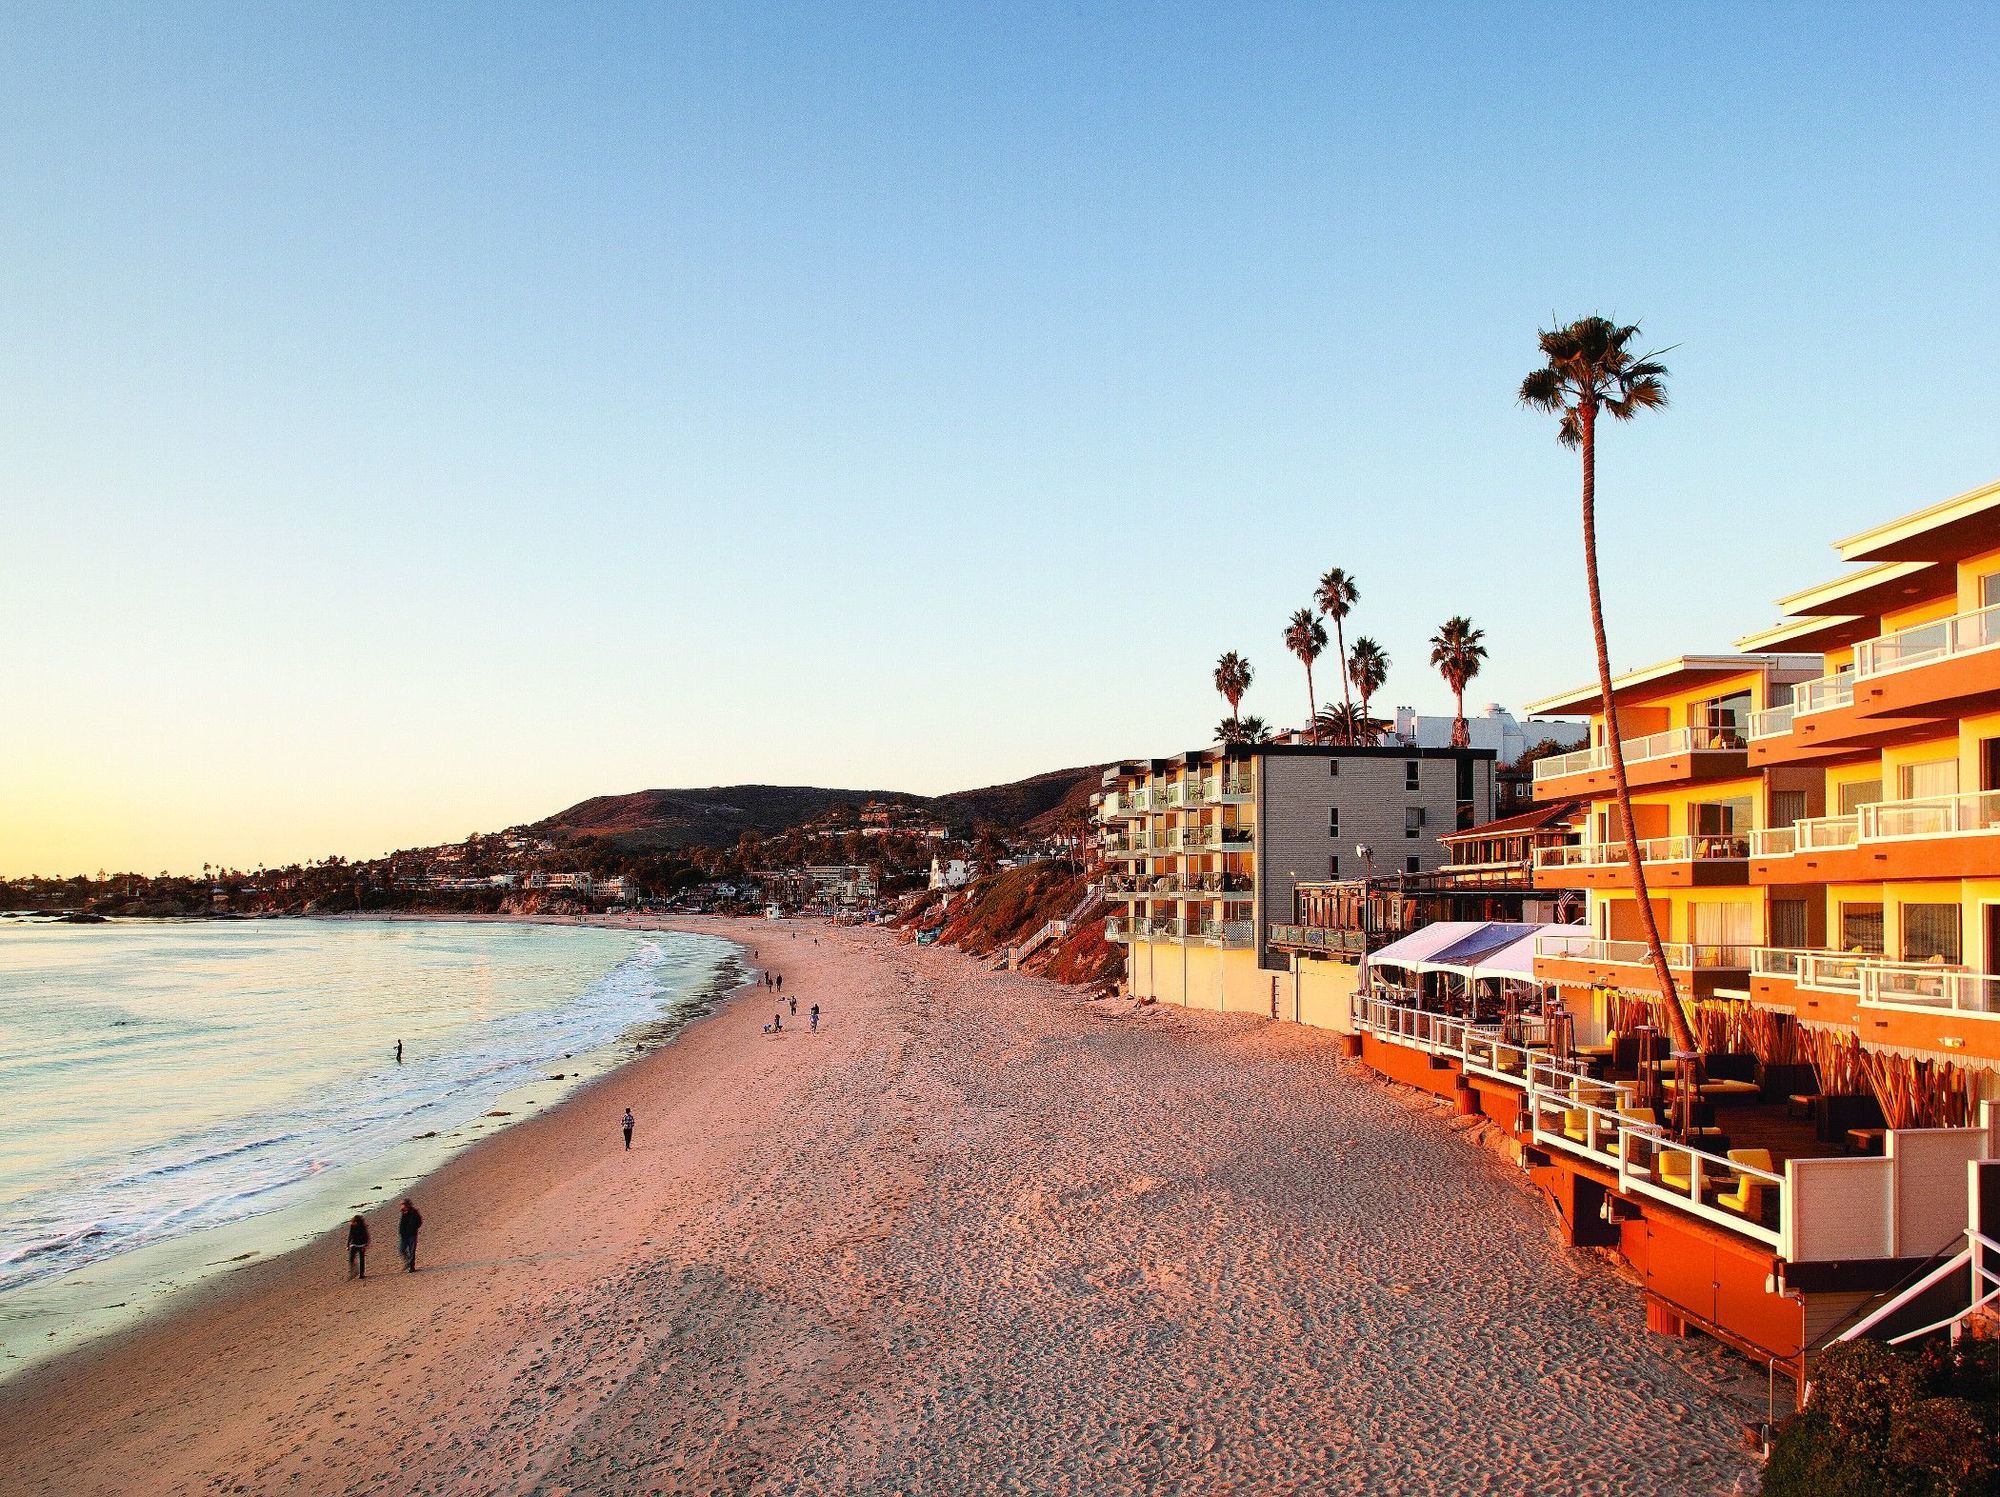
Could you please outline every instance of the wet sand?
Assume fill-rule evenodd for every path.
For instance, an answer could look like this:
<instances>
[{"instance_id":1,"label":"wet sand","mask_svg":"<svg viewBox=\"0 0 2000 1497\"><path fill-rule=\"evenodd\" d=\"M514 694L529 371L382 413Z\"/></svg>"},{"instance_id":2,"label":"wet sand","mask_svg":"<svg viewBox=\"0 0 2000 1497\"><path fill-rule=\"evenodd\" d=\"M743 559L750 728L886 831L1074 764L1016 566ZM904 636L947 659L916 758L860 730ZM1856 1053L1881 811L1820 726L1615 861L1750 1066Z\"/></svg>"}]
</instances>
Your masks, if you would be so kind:
<instances>
[{"instance_id":1,"label":"wet sand","mask_svg":"<svg viewBox=\"0 0 2000 1497\"><path fill-rule=\"evenodd\" d=\"M1266 1022L1107 1002L870 930L685 921L753 942L801 1003L782 1038L760 1032L772 1006L753 988L657 1051L557 1107L480 1143L413 1191L427 1218L418 1275L397 1273L390 1212L375 1215L374 1273L347 1283L340 1238L216 1279L143 1327L0 1385L0 1484L19 1492L1329 1491L1722 1491L1755 1489L1735 1435L1762 1407L1762 1384L1712 1343L1646 1338L1637 1294L1594 1258L1555 1245L1548 1209L1505 1164L1456 1137L1442 1114L1370 1080L1322 1033ZM640 1122L631 1154L619 1148L617 1115L629 1102ZM826 1007L822 1034L803 1030L813 1000Z\"/></svg>"}]
</instances>

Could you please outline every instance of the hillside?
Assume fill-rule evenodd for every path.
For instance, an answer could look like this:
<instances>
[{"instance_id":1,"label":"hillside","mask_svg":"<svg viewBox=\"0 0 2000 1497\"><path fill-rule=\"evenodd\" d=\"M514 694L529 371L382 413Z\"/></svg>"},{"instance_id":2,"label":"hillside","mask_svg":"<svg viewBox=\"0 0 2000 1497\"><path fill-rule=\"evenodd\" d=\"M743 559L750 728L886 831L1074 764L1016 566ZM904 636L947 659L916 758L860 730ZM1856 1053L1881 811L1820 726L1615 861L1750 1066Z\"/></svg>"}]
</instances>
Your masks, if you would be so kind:
<instances>
[{"instance_id":1,"label":"hillside","mask_svg":"<svg viewBox=\"0 0 2000 1497\"><path fill-rule=\"evenodd\" d=\"M856 807L872 799L924 808L957 833L969 833L977 823L991 822L1012 830L1047 831L1057 819L1085 807L1102 771L1093 766L1049 772L1014 782L930 797L894 791L798 786L745 785L682 789L653 789L587 799L534 825L535 832L603 839L626 851L650 851L696 846L733 846L745 830L771 836L808 821L843 803Z\"/></svg>"}]
</instances>

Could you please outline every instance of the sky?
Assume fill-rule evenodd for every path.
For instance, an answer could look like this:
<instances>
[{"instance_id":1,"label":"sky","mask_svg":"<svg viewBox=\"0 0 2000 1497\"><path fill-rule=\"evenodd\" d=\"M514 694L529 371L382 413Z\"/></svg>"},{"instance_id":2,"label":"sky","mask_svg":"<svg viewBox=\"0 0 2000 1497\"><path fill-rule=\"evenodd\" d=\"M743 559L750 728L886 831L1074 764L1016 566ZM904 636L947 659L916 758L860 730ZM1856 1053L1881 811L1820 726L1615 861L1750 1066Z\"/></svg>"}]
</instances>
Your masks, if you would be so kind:
<instances>
[{"instance_id":1,"label":"sky","mask_svg":"<svg viewBox=\"0 0 2000 1497\"><path fill-rule=\"evenodd\" d=\"M539 818L590 794L767 781L934 793L1207 742L1223 709L1209 681L1216 656L1239 649L1256 670L1245 710L1290 727L1307 701L1281 630L1330 565L1358 578L1354 619L1393 659L1381 705L1450 710L1425 644L1444 617L1470 614L1492 651L1469 703L1520 704L1591 677L1573 459L1514 397L1541 326L1596 310L1639 323L1670 365L1672 408L1606 434L1600 461L1601 553L1615 666L1715 648L1776 620L1773 598L1833 574L1832 539L2000 477L1998 101L1989 83L2000 9L1876 6L1615 10L1246 5L136 6L20 3L0 18L0 876L359 857Z\"/></svg>"}]
</instances>

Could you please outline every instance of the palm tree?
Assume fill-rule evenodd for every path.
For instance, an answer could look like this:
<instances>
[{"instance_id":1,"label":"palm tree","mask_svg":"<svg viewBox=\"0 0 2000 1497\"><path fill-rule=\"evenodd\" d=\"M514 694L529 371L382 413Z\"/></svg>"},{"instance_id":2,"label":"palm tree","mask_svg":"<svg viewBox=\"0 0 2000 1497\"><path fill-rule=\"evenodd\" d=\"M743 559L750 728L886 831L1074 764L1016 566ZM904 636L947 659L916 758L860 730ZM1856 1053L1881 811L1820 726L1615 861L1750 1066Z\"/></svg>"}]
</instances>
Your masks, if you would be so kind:
<instances>
[{"instance_id":1,"label":"palm tree","mask_svg":"<svg viewBox=\"0 0 2000 1497\"><path fill-rule=\"evenodd\" d=\"M1343 664L1342 676L1343 702L1351 707L1348 676L1344 666L1347 657L1344 642L1343 620L1358 601L1358 588L1353 578L1342 569L1337 567L1329 570L1320 579L1315 596L1317 607L1334 624L1337 657Z\"/></svg>"},{"instance_id":2,"label":"palm tree","mask_svg":"<svg viewBox=\"0 0 2000 1497\"><path fill-rule=\"evenodd\" d=\"M1358 638L1348 657L1347 670L1348 677L1360 699L1360 715L1365 720L1368 716L1372 696L1385 684L1390 664L1390 657L1371 637L1363 636Z\"/></svg>"},{"instance_id":3,"label":"palm tree","mask_svg":"<svg viewBox=\"0 0 2000 1497\"><path fill-rule=\"evenodd\" d=\"M1238 742L1249 744L1259 744L1268 743L1271 738L1271 730L1261 717L1253 715L1242 719L1238 727Z\"/></svg>"},{"instance_id":4,"label":"palm tree","mask_svg":"<svg viewBox=\"0 0 2000 1497\"><path fill-rule=\"evenodd\" d=\"M1594 476L1596 423L1601 412L1625 422L1641 411L1666 406L1665 367L1654 354L1635 355L1629 346L1640 329L1593 315L1538 333L1544 364L1524 378L1518 398L1532 409L1559 414L1558 441L1580 451L1582 463L1581 509L1586 581L1603 717L1632 886L1655 976L1683 1071L1677 1096L1690 1099L1696 1094L1688 1072L1699 1064L1699 1047L1665 956L1638 849L1620 726L1616 717L1596 553Z\"/></svg>"},{"instance_id":5,"label":"palm tree","mask_svg":"<svg viewBox=\"0 0 2000 1497\"><path fill-rule=\"evenodd\" d=\"M1227 702L1230 708L1230 719L1233 724L1238 720L1240 701L1252 683L1253 671L1249 662L1234 650L1220 656L1215 667L1213 679L1217 691Z\"/></svg>"},{"instance_id":6,"label":"palm tree","mask_svg":"<svg viewBox=\"0 0 2000 1497\"><path fill-rule=\"evenodd\" d=\"M1455 715L1451 741L1453 747L1466 747L1469 743L1469 734L1463 710L1464 687L1478 674L1487 651L1483 644L1483 630L1473 626L1469 618L1455 616L1448 620L1431 639L1430 663L1437 668L1455 697Z\"/></svg>"},{"instance_id":7,"label":"palm tree","mask_svg":"<svg viewBox=\"0 0 2000 1497\"><path fill-rule=\"evenodd\" d=\"M1371 745L1379 743L1382 725L1371 720L1351 703L1329 704L1323 707L1317 718L1316 727L1335 741L1350 744Z\"/></svg>"},{"instance_id":8,"label":"palm tree","mask_svg":"<svg viewBox=\"0 0 2000 1497\"><path fill-rule=\"evenodd\" d=\"M1315 726L1317 700L1313 685L1313 664L1323 651L1329 639L1322 622L1308 607L1294 613L1283 636L1284 644L1304 665L1308 683L1308 701L1307 730L1314 742L1318 742Z\"/></svg>"}]
</instances>

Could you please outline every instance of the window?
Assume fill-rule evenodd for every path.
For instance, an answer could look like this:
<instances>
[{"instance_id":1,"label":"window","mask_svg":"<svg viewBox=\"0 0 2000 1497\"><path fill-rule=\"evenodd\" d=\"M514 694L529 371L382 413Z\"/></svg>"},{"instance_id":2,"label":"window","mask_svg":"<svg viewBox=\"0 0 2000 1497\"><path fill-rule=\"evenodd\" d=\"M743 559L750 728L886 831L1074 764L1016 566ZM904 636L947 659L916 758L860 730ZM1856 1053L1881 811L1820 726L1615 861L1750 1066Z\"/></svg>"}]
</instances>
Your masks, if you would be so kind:
<instances>
[{"instance_id":1,"label":"window","mask_svg":"<svg viewBox=\"0 0 2000 1497\"><path fill-rule=\"evenodd\" d=\"M1901 799L1923 799L1953 795L1958 790L1958 764L1955 758L1903 765L1897 770L1899 795Z\"/></svg>"},{"instance_id":2,"label":"window","mask_svg":"<svg viewBox=\"0 0 2000 1497\"><path fill-rule=\"evenodd\" d=\"M1340 815L1338 806L1333 806L1328 809L1328 834L1332 837L1338 837L1340 833Z\"/></svg>"},{"instance_id":3,"label":"window","mask_svg":"<svg viewBox=\"0 0 2000 1497\"><path fill-rule=\"evenodd\" d=\"M1339 866L1339 854L1330 854L1328 861L1328 879L1338 879L1340 875Z\"/></svg>"},{"instance_id":4,"label":"window","mask_svg":"<svg viewBox=\"0 0 2000 1497\"><path fill-rule=\"evenodd\" d=\"M1802 899L1772 899L1770 906L1770 944L1775 948L1795 950L1808 949L1811 945L1808 935L1808 903Z\"/></svg>"},{"instance_id":5,"label":"window","mask_svg":"<svg viewBox=\"0 0 2000 1497\"><path fill-rule=\"evenodd\" d=\"M1329 760L1330 777L1338 777L1340 773L1340 762L1337 758Z\"/></svg>"},{"instance_id":6,"label":"window","mask_svg":"<svg viewBox=\"0 0 2000 1497\"><path fill-rule=\"evenodd\" d=\"M1846 783L1839 786L1837 795L1838 815L1846 816L1855 814L1860 806L1879 802L1882 797L1882 782L1878 779Z\"/></svg>"},{"instance_id":7,"label":"window","mask_svg":"<svg viewBox=\"0 0 2000 1497\"><path fill-rule=\"evenodd\" d=\"M1406 789L1415 790L1420 788L1420 761L1413 760L1406 761L1405 772Z\"/></svg>"},{"instance_id":8,"label":"window","mask_svg":"<svg viewBox=\"0 0 2000 1497\"><path fill-rule=\"evenodd\" d=\"M1425 824L1425 812L1423 806L1406 807L1405 835L1412 838L1419 836Z\"/></svg>"},{"instance_id":9,"label":"window","mask_svg":"<svg viewBox=\"0 0 2000 1497\"><path fill-rule=\"evenodd\" d=\"M1879 903L1843 903L1840 907L1840 949L1845 952L1880 955L1883 951L1883 906Z\"/></svg>"},{"instance_id":10,"label":"window","mask_svg":"<svg viewBox=\"0 0 2000 1497\"><path fill-rule=\"evenodd\" d=\"M1406 865L1405 872L1412 874L1420 873L1420 859L1414 855L1406 858Z\"/></svg>"},{"instance_id":11,"label":"window","mask_svg":"<svg viewBox=\"0 0 2000 1497\"><path fill-rule=\"evenodd\" d=\"M1961 962L1960 907L1955 904L1906 904L1901 907L1903 957L1904 961L1938 961L1953 964Z\"/></svg>"},{"instance_id":12,"label":"window","mask_svg":"<svg viewBox=\"0 0 2000 1497\"><path fill-rule=\"evenodd\" d=\"M1807 815L1808 797L1806 791L1794 790L1774 791L1769 796L1769 824L1773 829L1790 827Z\"/></svg>"}]
</instances>

